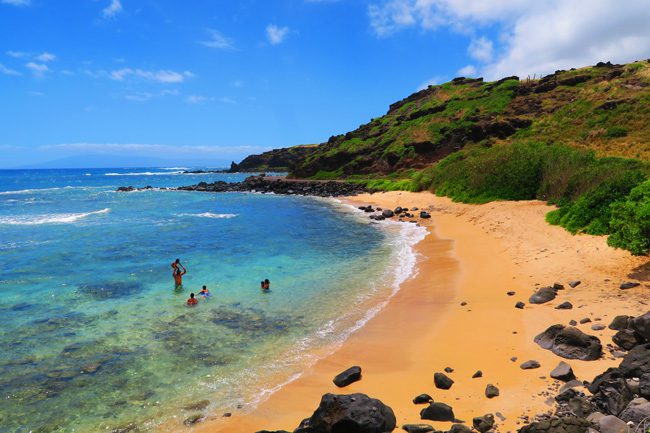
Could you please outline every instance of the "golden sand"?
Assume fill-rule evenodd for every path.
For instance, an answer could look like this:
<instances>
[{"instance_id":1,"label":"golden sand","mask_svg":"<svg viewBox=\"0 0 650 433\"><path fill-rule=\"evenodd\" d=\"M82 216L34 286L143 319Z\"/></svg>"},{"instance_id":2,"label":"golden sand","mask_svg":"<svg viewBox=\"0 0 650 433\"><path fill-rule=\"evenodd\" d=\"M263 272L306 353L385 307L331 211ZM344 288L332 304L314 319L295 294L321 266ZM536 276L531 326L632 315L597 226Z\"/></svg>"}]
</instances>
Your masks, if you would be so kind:
<instances>
[{"instance_id":1,"label":"golden sand","mask_svg":"<svg viewBox=\"0 0 650 433\"><path fill-rule=\"evenodd\" d=\"M552 324L590 318L592 322L577 326L584 331L600 337L604 347L611 342L612 330L591 331L593 323L607 324L618 314L636 315L647 311L648 291L644 285L624 292L617 285L633 276L648 262L648 257L632 257L628 252L609 248L605 238L585 235L573 236L561 228L548 225L543 216L552 208L539 201L497 202L481 205L463 205L426 193L390 192L350 198L352 205L370 204L388 208L403 206L430 210L432 218L421 222L429 228L430 234L416 246L419 257L417 275L406 282L384 309L347 340L340 349L311 366L300 378L285 386L256 408L237 411L229 418L213 417L192 429L198 432L252 433L258 430L293 430L301 420L312 414L324 393L365 393L384 402L394 410L399 425L420 422L419 411L424 407L411 403L414 396L424 392L453 407L456 417L471 425L472 416L499 412L506 420L497 420L500 432L515 431L522 423L519 417L550 411L548 388L555 382L547 376L561 359L536 345L532 338ZM605 347L605 357L597 361L568 361L580 380L590 380L608 367L619 363ZM528 299L534 288L560 282L566 287L555 300L543 305L528 305ZM341 390L331 383L333 376L353 365L360 365L363 370L363 379ZM446 366L455 369L449 375L455 382L450 390L437 390L433 383L433 373L444 371ZM484 395L486 384L495 384L500 390L500 396L489 400ZM520 363L530 359L540 361L541 369L520 370ZM568 299L575 307L571 310L557 310L553 307ZM520 300L527 304L525 310L515 309L514 304ZM569 280L582 280L577 288L568 288ZM438 429L447 429L450 423L433 423ZM478 369L484 374L481 378L471 378ZM516 291L516 296L507 296L507 291Z\"/></svg>"}]
</instances>

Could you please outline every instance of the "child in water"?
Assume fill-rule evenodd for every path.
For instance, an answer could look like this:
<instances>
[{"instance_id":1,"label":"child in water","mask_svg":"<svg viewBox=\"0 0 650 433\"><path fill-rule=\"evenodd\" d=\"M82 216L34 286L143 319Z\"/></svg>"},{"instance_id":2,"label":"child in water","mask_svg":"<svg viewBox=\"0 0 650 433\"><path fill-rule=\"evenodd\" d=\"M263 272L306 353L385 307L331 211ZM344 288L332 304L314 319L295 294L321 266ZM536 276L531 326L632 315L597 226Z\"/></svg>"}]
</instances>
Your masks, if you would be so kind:
<instances>
[{"instance_id":1,"label":"child in water","mask_svg":"<svg viewBox=\"0 0 650 433\"><path fill-rule=\"evenodd\" d=\"M270 283L269 279L265 279L264 281L261 281L261 289L264 291L269 291L270 289Z\"/></svg>"},{"instance_id":2,"label":"child in water","mask_svg":"<svg viewBox=\"0 0 650 433\"><path fill-rule=\"evenodd\" d=\"M195 294L191 292L190 297L187 301L187 305L189 306L193 306L197 304L198 300L195 298Z\"/></svg>"},{"instance_id":3,"label":"child in water","mask_svg":"<svg viewBox=\"0 0 650 433\"><path fill-rule=\"evenodd\" d=\"M204 286L203 284L202 289L199 293L199 295L203 296L204 298L210 296L211 296L211 294L207 288L205 284Z\"/></svg>"}]
</instances>

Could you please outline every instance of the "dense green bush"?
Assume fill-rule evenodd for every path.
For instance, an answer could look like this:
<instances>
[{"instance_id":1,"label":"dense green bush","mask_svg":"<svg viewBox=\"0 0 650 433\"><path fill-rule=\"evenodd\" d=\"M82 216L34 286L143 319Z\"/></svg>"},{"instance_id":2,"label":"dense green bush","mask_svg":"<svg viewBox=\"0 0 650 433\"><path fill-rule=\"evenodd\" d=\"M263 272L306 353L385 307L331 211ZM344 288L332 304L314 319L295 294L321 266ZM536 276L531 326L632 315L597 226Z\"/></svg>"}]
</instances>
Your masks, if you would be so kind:
<instances>
[{"instance_id":1,"label":"dense green bush","mask_svg":"<svg viewBox=\"0 0 650 433\"><path fill-rule=\"evenodd\" d=\"M550 223L560 225L573 233L582 232L598 235L616 233L613 243L638 254L649 242L647 226L634 219L628 227L622 223L624 210L631 211L633 206L623 207L622 202L643 201L639 197L643 192L637 192L633 201L631 191L647 179L648 165L638 160L618 158L597 158L593 152L556 144L550 145L530 142L494 147L478 147L457 152L442 160L435 166L415 174L412 180L412 187L419 190L428 189L439 195L449 196L452 200L469 203L482 203L495 200L513 200L542 199L558 205L558 209L549 213L546 220ZM637 219L648 216L639 211Z\"/></svg>"},{"instance_id":2,"label":"dense green bush","mask_svg":"<svg viewBox=\"0 0 650 433\"><path fill-rule=\"evenodd\" d=\"M650 247L650 181L645 181L633 189L625 201L620 201L612 204L610 226L611 234L608 240L608 244L614 247L627 249L636 255L641 255L648 254Z\"/></svg>"}]
</instances>

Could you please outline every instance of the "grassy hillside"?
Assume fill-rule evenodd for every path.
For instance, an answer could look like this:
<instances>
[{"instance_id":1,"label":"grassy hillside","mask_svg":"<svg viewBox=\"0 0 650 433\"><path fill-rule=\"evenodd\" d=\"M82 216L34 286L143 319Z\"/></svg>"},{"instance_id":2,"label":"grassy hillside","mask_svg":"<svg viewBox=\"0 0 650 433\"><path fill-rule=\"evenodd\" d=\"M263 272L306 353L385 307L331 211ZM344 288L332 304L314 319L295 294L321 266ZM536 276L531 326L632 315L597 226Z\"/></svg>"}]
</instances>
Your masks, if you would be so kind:
<instances>
[{"instance_id":1,"label":"grassy hillside","mask_svg":"<svg viewBox=\"0 0 650 433\"><path fill-rule=\"evenodd\" d=\"M256 155L251 155L247 157L238 164L232 163L229 172L235 172L271 171L280 172L288 172L290 168L305 158L307 154L314 150L317 145L299 145L287 148L275 149Z\"/></svg>"},{"instance_id":2,"label":"grassy hillside","mask_svg":"<svg viewBox=\"0 0 650 433\"><path fill-rule=\"evenodd\" d=\"M299 177L328 178L353 177L406 177L409 172L427 167L446 156L467 146L476 145L486 147L517 142L553 143L594 150L598 156L618 156L650 160L650 62L642 61L624 65L599 64L592 67L557 72L538 80L521 80L515 76L487 83L479 79L459 78L441 85L431 86L392 105L386 115L379 117L351 132L333 137L307 154L306 158L293 167L292 173Z\"/></svg>"}]
</instances>

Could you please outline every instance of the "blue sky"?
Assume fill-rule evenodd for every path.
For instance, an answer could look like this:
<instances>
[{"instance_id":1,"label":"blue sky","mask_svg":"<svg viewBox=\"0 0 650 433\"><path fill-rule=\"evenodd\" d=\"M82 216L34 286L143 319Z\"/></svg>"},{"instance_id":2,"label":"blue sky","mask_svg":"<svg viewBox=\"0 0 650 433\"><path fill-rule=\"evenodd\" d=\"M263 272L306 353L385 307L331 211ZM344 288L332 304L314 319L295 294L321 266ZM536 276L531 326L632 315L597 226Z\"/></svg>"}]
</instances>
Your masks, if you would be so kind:
<instances>
[{"instance_id":1,"label":"blue sky","mask_svg":"<svg viewBox=\"0 0 650 433\"><path fill-rule=\"evenodd\" d=\"M482 76L493 79L512 74L539 75L561 68L591 64L603 59L621 62L650 57L650 9L642 0L625 2L594 0L586 9L577 1L483 0L194 0L190 1L152 0L0 0L0 163L0 167L13 167L72 157L93 161L105 154L107 160L162 160L184 164L219 165L271 148L326 141L330 135L346 132L386 112L388 105L431 83L442 82L459 75Z\"/></svg>"}]
</instances>

